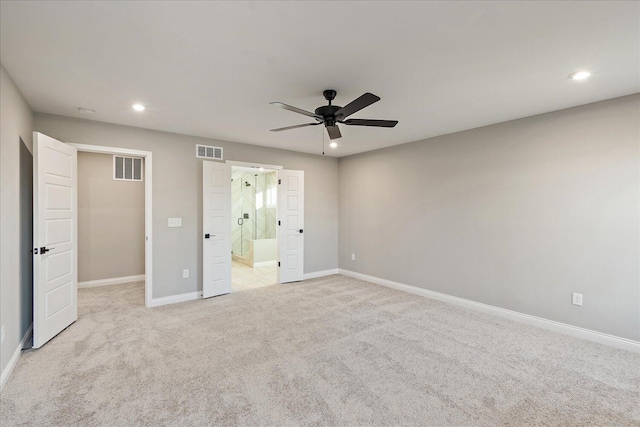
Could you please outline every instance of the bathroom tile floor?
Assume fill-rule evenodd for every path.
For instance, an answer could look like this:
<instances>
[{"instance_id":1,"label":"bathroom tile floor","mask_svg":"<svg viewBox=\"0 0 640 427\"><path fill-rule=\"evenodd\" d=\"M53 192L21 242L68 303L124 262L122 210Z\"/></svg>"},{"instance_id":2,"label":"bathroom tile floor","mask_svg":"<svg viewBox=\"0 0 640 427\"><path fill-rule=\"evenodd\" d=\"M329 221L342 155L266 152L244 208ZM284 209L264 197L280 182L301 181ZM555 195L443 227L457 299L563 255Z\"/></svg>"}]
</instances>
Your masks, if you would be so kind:
<instances>
[{"instance_id":1,"label":"bathroom tile floor","mask_svg":"<svg viewBox=\"0 0 640 427\"><path fill-rule=\"evenodd\" d=\"M252 268L245 264L236 261L232 261L232 292L242 291L246 290L259 288L274 285L277 283L277 266L271 266Z\"/></svg>"}]
</instances>

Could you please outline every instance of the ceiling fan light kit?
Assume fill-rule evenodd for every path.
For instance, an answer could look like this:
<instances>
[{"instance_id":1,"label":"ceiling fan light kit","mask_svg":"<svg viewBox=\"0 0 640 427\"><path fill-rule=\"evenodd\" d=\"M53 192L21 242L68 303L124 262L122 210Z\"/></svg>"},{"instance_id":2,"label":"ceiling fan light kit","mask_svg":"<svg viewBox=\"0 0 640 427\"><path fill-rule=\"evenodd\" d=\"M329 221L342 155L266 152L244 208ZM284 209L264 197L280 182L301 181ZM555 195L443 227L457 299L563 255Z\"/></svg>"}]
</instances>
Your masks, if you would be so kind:
<instances>
[{"instance_id":1,"label":"ceiling fan light kit","mask_svg":"<svg viewBox=\"0 0 640 427\"><path fill-rule=\"evenodd\" d=\"M344 107L331 104L337 94L336 90L329 89L322 92L329 105L318 107L313 113L302 109L279 102L272 102L271 105L314 118L317 122L272 129L271 131L276 132L309 126L324 125L331 140L341 138L341 133L338 124L358 126L387 127L392 129L399 121L391 120L355 119L347 119L347 117L380 100L380 97L367 92Z\"/></svg>"}]
</instances>

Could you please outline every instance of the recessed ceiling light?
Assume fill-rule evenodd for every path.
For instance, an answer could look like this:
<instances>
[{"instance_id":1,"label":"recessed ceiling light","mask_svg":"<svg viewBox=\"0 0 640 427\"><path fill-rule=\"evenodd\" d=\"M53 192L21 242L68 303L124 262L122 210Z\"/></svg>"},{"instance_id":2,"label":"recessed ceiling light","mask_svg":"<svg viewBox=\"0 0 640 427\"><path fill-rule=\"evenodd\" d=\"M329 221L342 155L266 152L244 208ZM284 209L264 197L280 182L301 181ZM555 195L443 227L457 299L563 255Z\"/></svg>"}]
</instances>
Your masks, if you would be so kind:
<instances>
[{"instance_id":1,"label":"recessed ceiling light","mask_svg":"<svg viewBox=\"0 0 640 427\"><path fill-rule=\"evenodd\" d=\"M141 104L137 103L135 104L133 104L132 107L135 111L141 112L145 110L145 106Z\"/></svg>"},{"instance_id":2,"label":"recessed ceiling light","mask_svg":"<svg viewBox=\"0 0 640 427\"><path fill-rule=\"evenodd\" d=\"M335 148L339 145L335 142L332 142L328 145L332 148Z\"/></svg>"},{"instance_id":3,"label":"recessed ceiling light","mask_svg":"<svg viewBox=\"0 0 640 427\"><path fill-rule=\"evenodd\" d=\"M592 74L588 71L579 71L571 74L568 77L574 80L582 80L587 78Z\"/></svg>"}]
</instances>

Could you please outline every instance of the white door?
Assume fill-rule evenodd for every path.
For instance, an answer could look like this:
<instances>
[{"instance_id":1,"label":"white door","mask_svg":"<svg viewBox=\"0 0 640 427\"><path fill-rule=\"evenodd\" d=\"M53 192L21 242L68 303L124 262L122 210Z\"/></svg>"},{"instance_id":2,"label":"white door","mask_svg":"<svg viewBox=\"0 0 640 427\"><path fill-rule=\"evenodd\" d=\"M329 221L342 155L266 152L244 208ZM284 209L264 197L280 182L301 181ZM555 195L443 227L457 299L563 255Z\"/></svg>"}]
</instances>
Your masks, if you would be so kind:
<instances>
[{"instance_id":1,"label":"white door","mask_svg":"<svg viewBox=\"0 0 640 427\"><path fill-rule=\"evenodd\" d=\"M213 297L231 292L231 166L225 163L204 161L203 166L203 293L203 298Z\"/></svg>"},{"instance_id":2,"label":"white door","mask_svg":"<svg viewBox=\"0 0 640 427\"><path fill-rule=\"evenodd\" d=\"M304 270L303 262L304 258L304 171L279 170L278 203L278 226L277 230L278 254L278 283L284 283L303 280Z\"/></svg>"},{"instance_id":3,"label":"white door","mask_svg":"<svg viewBox=\"0 0 640 427\"><path fill-rule=\"evenodd\" d=\"M34 133L33 143L34 161L34 285L33 293L34 335L33 348L39 348L71 324L77 320L77 150L73 147L42 134Z\"/></svg>"}]
</instances>

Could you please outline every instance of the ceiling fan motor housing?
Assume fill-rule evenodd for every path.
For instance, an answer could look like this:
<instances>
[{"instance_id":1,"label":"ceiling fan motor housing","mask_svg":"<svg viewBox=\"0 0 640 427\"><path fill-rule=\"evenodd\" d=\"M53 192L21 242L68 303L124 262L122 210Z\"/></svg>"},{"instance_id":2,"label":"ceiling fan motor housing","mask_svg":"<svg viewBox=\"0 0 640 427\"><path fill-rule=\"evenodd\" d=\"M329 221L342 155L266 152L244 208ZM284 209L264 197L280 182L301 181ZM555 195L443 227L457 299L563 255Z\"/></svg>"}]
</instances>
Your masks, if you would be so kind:
<instances>
[{"instance_id":1,"label":"ceiling fan motor housing","mask_svg":"<svg viewBox=\"0 0 640 427\"><path fill-rule=\"evenodd\" d=\"M336 121L335 117L335 113L343 107L335 105L328 105L326 106L321 106L315 110L315 114L322 116L326 126L335 126Z\"/></svg>"}]
</instances>

